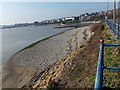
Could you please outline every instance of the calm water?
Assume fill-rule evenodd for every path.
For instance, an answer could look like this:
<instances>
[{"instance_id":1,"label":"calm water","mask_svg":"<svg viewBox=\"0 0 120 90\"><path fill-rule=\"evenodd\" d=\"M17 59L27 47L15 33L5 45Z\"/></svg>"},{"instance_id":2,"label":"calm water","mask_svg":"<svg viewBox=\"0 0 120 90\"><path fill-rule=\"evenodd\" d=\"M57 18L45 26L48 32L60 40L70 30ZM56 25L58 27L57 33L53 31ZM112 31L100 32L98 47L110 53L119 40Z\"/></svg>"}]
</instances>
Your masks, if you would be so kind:
<instances>
[{"instance_id":1,"label":"calm water","mask_svg":"<svg viewBox=\"0 0 120 90\"><path fill-rule=\"evenodd\" d=\"M68 29L71 29L69 28L53 28L56 27L51 25L49 26L40 26L28 27L16 28L4 29L0 30L0 33L2 33L2 60L5 61L9 59L13 54L29 45L39 40L41 40L52 35L59 33Z\"/></svg>"}]
</instances>

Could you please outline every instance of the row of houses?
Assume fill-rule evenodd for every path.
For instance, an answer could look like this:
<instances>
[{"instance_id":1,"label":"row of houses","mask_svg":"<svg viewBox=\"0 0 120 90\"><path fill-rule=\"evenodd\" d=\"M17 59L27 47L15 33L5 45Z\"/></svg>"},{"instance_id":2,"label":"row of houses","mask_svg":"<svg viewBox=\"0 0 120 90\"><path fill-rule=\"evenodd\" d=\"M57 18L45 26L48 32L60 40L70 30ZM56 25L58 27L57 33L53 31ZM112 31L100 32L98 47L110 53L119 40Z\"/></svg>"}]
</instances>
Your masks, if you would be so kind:
<instances>
[{"instance_id":1,"label":"row of houses","mask_svg":"<svg viewBox=\"0 0 120 90\"><path fill-rule=\"evenodd\" d=\"M55 23L68 22L69 23L71 21L80 21L80 19L77 15L76 17L68 17L56 19L48 20L41 21L40 23Z\"/></svg>"},{"instance_id":2,"label":"row of houses","mask_svg":"<svg viewBox=\"0 0 120 90\"><path fill-rule=\"evenodd\" d=\"M97 20L101 18L102 20L104 18L105 14L105 12L101 11L102 12L97 12L89 14L90 13L86 13L79 16L75 16L62 18L54 19L50 20L46 20L39 22L42 24L47 24L60 23L65 22L66 23L70 23L81 22L88 21Z\"/></svg>"}]
</instances>

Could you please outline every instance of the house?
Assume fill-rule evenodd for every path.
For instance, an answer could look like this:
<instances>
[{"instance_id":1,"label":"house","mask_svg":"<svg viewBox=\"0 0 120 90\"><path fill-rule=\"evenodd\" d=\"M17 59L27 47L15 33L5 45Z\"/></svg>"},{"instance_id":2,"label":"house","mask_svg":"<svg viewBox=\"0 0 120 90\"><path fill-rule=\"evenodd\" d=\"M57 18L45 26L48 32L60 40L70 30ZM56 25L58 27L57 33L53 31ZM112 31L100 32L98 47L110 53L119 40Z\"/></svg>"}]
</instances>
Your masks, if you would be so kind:
<instances>
[{"instance_id":1,"label":"house","mask_svg":"<svg viewBox=\"0 0 120 90\"><path fill-rule=\"evenodd\" d=\"M66 16L65 21L70 21L74 20L74 17L67 17Z\"/></svg>"},{"instance_id":2,"label":"house","mask_svg":"<svg viewBox=\"0 0 120 90\"><path fill-rule=\"evenodd\" d=\"M84 15L80 16L80 20L83 21L88 21L90 17L91 16L85 16L87 15L83 16Z\"/></svg>"},{"instance_id":3,"label":"house","mask_svg":"<svg viewBox=\"0 0 120 90\"><path fill-rule=\"evenodd\" d=\"M65 19L65 18L61 18L61 19L64 23Z\"/></svg>"},{"instance_id":4,"label":"house","mask_svg":"<svg viewBox=\"0 0 120 90\"><path fill-rule=\"evenodd\" d=\"M108 11L107 12L108 15L112 14L112 11L110 10Z\"/></svg>"},{"instance_id":5,"label":"house","mask_svg":"<svg viewBox=\"0 0 120 90\"><path fill-rule=\"evenodd\" d=\"M81 17L78 16L74 17L74 19L75 20L79 21L81 19L79 18Z\"/></svg>"}]
</instances>

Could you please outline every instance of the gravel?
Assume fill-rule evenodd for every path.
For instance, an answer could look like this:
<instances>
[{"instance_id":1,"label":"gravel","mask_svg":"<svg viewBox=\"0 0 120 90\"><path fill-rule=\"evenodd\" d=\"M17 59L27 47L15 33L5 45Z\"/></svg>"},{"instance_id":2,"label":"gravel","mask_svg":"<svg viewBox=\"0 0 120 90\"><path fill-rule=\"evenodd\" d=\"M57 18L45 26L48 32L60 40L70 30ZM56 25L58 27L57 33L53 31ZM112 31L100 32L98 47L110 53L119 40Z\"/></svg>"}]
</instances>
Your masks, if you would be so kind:
<instances>
[{"instance_id":1,"label":"gravel","mask_svg":"<svg viewBox=\"0 0 120 90\"><path fill-rule=\"evenodd\" d=\"M63 33L61 33L57 35L55 35L45 40L40 41L40 42L33 46L29 48L27 48L19 52L15 55L14 54L12 62L17 65L22 66L36 67L37 68L41 71L42 71L46 68L50 66L52 64L66 56L67 54L77 46L80 46L82 44L91 37L92 33L93 34L90 29L90 26L84 26L86 27L77 28L70 30L66 31Z\"/></svg>"}]
</instances>

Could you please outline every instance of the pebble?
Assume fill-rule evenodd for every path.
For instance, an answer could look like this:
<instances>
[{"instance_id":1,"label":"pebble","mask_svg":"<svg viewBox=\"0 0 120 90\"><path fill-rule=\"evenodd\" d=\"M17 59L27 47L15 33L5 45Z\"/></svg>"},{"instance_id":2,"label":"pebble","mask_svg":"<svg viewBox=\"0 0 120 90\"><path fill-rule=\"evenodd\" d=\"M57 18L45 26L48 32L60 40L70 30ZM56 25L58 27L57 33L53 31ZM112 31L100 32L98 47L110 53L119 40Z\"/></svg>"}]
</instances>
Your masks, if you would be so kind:
<instances>
[{"instance_id":1,"label":"pebble","mask_svg":"<svg viewBox=\"0 0 120 90\"><path fill-rule=\"evenodd\" d=\"M21 66L26 66L35 67L39 69L39 70L43 70L49 66L50 65L61 59L67 55L72 50L77 46L75 45L82 45L85 40L82 38L84 37L88 40L91 36L93 34L88 28L91 26L84 26L86 27L76 28L77 29L67 31L61 34L59 34L48 39L40 42L36 45L31 48L28 48L24 50L23 51L16 54L13 58L13 63ZM86 28L86 32L87 36L85 37L83 34L83 33L85 30Z\"/></svg>"}]
</instances>

